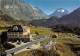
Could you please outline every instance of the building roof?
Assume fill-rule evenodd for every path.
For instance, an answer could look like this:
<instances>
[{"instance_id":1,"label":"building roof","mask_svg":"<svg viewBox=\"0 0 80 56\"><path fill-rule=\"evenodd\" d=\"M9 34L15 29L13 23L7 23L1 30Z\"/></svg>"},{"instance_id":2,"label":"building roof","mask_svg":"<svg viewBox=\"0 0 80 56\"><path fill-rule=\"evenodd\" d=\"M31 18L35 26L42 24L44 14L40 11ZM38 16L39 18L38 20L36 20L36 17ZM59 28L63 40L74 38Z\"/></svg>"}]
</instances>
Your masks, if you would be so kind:
<instances>
[{"instance_id":1,"label":"building roof","mask_svg":"<svg viewBox=\"0 0 80 56\"><path fill-rule=\"evenodd\" d=\"M8 32L23 32L23 29L21 25L14 25L8 29Z\"/></svg>"}]
</instances>

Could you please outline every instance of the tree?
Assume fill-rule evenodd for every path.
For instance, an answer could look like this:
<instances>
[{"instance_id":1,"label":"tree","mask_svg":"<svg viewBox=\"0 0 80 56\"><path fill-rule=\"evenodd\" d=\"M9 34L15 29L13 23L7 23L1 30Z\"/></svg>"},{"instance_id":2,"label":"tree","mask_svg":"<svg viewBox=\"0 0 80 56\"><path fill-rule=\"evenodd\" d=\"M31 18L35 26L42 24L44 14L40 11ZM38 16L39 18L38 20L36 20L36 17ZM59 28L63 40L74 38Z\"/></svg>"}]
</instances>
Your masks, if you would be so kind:
<instances>
[{"instance_id":1,"label":"tree","mask_svg":"<svg viewBox=\"0 0 80 56\"><path fill-rule=\"evenodd\" d=\"M35 34L38 35L40 34L36 31Z\"/></svg>"},{"instance_id":2,"label":"tree","mask_svg":"<svg viewBox=\"0 0 80 56\"><path fill-rule=\"evenodd\" d=\"M7 34L7 32L2 32L1 37L0 35L1 39L1 43L3 44L6 43L7 39L8 39Z\"/></svg>"},{"instance_id":3,"label":"tree","mask_svg":"<svg viewBox=\"0 0 80 56\"><path fill-rule=\"evenodd\" d=\"M75 27L77 28L74 28L73 32L78 35L80 35L80 28L79 27Z\"/></svg>"},{"instance_id":4,"label":"tree","mask_svg":"<svg viewBox=\"0 0 80 56\"><path fill-rule=\"evenodd\" d=\"M6 50L10 49L15 48L15 46L11 44L7 43L6 43L3 45Z\"/></svg>"},{"instance_id":5,"label":"tree","mask_svg":"<svg viewBox=\"0 0 80 56\"><path fill-rule=\"evenodd\" d=\"M5 51L5 49L1 43L0 44L0 54Z\"/></svg>"},{"instance_id":6,"label":"tree","mask_svg":"<svg viewBox=\"0 0 80 56\"><path fill-rule=\"evenodd\" d=\"M57 38L57 36L56 35L52 35L52 38Z\"/></svg>"}]
</instances>

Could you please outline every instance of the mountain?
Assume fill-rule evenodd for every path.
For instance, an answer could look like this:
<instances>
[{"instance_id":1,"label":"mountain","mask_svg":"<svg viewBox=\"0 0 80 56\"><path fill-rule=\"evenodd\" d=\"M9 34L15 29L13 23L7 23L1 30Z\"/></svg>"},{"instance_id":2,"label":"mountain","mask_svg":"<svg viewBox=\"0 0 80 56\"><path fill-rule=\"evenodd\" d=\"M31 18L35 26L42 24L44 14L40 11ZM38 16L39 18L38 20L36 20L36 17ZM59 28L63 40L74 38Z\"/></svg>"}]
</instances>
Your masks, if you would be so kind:
<instances>
[{"instance_id":1,"label":"mountain","mask_svg":"<svg viewBox=\"0 0 80 56\"><path fill-rule=\"evenodd\" d=\"M47 26L46 23L48 19L37 19L39 20L34 20L30 21L30 24L34 26L40 26L38 27L42 26L40 27L46 27Z\"/></svg>"},{"instance_id":2,"label":"mountain","mask_svg":"<svg viewBox=\"0 0 80 56\"><path fill-rule=\"evenodd\" d=\"M45 21L43 25L46 26L50 27L58 25L56 26L63 26L68 27L72 29L77 27L80 28L80 8L79 8L75 10L69 14L66 15L60 18L53 17L46 20ZM37 21L36 25L38 23Z\"/></svg>"},{"instance_id":3,"label":"mountain","mask_svg":"<svg viewBox=\"0 0 80 56\"><path fill-rule=\"evenodd\" d=\"M24 25L29 25L29 21L20 20L16 20L9 15L4 13L1 9L0 12L0 27L7 27L13 25L19 24Z\"/></svg>"},{"instance_id":4,"label":"mountain","mask_svg":"<svg viewBox=\"0 0 80 56\"><path fill-rule=\"evenodd\" d=\"M33 6L27 3L23 3L22 0L0 0L0 5L1 3L0 10L2 10L7 14L13 18L19 20L29 20L40 19L44 19L48 18L48 16L38 8L33 9L35 8L31 7ZM45 16L42 16L43 15Z\"/></svg>"},{"instance_id":5,"label":"mountain","mask_svg":"<svg viewBox=\"0 0 80 56\"><path fill-rule=\"evenodd\" d=\"M79 30L80 32L80 8L79 8L75 10L69 14L65 16L64 16L56 21L54 25L53 23L53 27L56 26L61 28L65 27L63 28L74 31L78 33L79 34L80 34Z\"/></svg>"},{"instance_id":6,"label":"mountain","mask_svg":"<svg viewBox=\"0 0 80 56\"><path fill-rule=\"evenodd\" d=\"M8 15L2 12L4 11L0 10L0 20L8 21L15 20L13 18Z\"/></svg>"},{"instance_id":7,"label":"mountain","mask_svg":"<svg viewBox=\"0 0 80 56\"><path fill-rule=\"evenodd\" d=\"M58 8L60 9L55 10L55 12L51 14L49 19L45 22L45 26L50 27L54 25L52 24L55 24L57 20L64 16L68 15L68 10L62 8Z\"/></svg>"},{"instance_id":8,"label":"mountain","mask_svg":"<svg viewBox=\"0 0 80 56\"><path fill-rule=\"evenodd\" d=\"M58 19L58 20L55 24L55 25L60 24L65 25L71 27L80 27L80 8L79 8L75 10L71 13L67 15L62 17L63 18Z\"/></svg>"},{"instance_id":9,"label":"mountain","mask_svg":"<svg viewBox=\"0 0 80 56\"><path fill-rule=\"evenodd\" d=\"M59 18L53 17L52 18L46 19L44 19L32 20L30 23L35 26L48 27L52 26L58 19Z\"/></svg>"},{"instance_id":10,"label":"mountain","mask_svg":"<svg viewBox=\"0 0 80 56\"><path fill-rule=\"evenodd\" d=\"M68 11L65 9L60 8L58 9L52 14L51 14L49 18L44 21L45 20L36 20L33 22L34 21L31 22L32 24L33 25L46 27L50 27L54 25L52 24L55 24L57 20L64 16L68 15Z\"/></svg>"},{"instance_id":11,"label":"mountain","mask_svg":"<svg viewBox=\"0 0 80 56\"><path fill-rule=\"evenodd\" d=\"M50 17L54 17L54 16L58 18L62 18L61 17L68 14L68 10L62 8L58 8L60 9L55 10L55 12L50 15Z\"/></svg>"},{"instance_id":12,"label":"mountain","mask_svg":"<svg viewBox=\"0 0 80 56\"><path fill-rule=\"evenodd\" d=\"M51 25L55 24L55 22L60 18L58 18L54 16L53 16L48 19L47 20L45 23L45 26L48 27L53 26Z\"/></svg>"},{"instance_id":13,"label":"mountain","mask_svg":"<svg viewBox=\"0 0 80 56\"><path fill-rule=\"evenodd\" d=\"M42 19L48 19L48 17L42 10L37 7L32 6L32 9L33 7L35 17L33 18L39 19L37 18Z\"/></svg>"}]
</instances>

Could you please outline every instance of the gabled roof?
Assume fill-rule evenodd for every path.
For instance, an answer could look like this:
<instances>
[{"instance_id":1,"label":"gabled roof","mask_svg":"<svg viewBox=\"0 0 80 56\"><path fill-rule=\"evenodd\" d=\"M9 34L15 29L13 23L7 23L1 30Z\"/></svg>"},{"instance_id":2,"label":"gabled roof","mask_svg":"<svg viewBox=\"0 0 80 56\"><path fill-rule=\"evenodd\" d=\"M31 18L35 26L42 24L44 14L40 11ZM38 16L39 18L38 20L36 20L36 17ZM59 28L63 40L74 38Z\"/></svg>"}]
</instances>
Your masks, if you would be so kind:
<instances>
[{"instance_id":1,"label":"gabled roof","mask_svg":"<svg viewBox=\"0 0 80 56\"><path fill-rule=\"evenodd\" d=\"M8 32L23 32L23 29L21 25L14 25L8 29Z\"/></svg>"}]
</instances>

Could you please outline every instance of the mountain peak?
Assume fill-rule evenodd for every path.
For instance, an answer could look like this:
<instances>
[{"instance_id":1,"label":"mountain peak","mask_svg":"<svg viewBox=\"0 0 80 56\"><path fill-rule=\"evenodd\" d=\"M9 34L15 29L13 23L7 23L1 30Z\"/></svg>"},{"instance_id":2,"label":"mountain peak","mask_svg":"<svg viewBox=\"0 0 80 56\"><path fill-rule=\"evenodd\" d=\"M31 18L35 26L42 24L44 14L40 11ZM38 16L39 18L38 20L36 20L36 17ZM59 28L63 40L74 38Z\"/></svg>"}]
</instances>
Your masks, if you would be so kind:
<instances>
[{"instance_id":1,"label":"mountain peak","mask_svg":"<svg viewBox=\"0 0 80 56\"><path fill-rule=\"evenodd\" d=\"M52 16L56 16L54 17L61 18L63 16L68 14L68 10L61 8L60 8L56 10L50 15Z\"/></svg>"},{"instance_id":2,"label":"mountain peak","mask_svg":"<svg viewBox=\"0 0 80 56\"><path fill-rule=\"evenodd\" d=\"M79 27L80 29L80 8L79 8L75 10L69 14L57 20L59 21L57 23L67 26L72 28L77 27Z\"/></svg>"}]
</instances>

